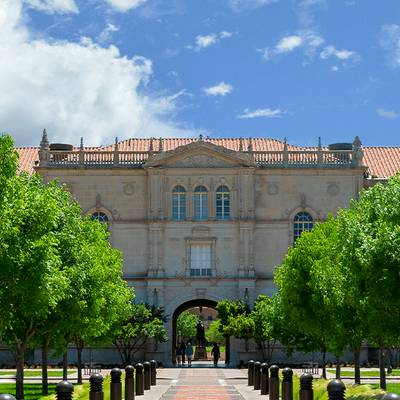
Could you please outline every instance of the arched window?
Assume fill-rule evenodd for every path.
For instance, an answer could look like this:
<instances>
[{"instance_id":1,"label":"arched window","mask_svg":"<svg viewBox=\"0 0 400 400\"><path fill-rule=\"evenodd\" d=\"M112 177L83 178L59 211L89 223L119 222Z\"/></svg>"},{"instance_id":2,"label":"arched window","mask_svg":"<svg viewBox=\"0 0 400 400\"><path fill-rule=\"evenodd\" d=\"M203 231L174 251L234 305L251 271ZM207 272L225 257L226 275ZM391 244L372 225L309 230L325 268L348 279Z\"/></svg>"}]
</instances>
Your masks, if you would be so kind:
<instances>
[{"instance_id":1,"label":"arched window","mask_svg":"<svg viewBox=\"0 0 400 400\"><path fill-rule=\"evenodd\" d=\"M294 232L294 242L296 241L298 237L300 237L301 233L305 231L309 231L312 230L313 226L314 225L312 216L309 213L305 212L300 212L294 216L294 223L293 227L294 229L293 234Z\"/></svg>"},{"instance_id":2,"label":"arched window","mask_svg":"<svg viewBox=\"0 0 400 400\"><path fill-rule=\"evenodd\" d=\"M199 186L195 188L194 195L194 218L196 221L207 220L208 218L208 192L206 187L204 186Z\"/></svg>"},{"instance_id":3,"label":"arched window","mask_svg":"<svg viewBox=\"0 0 400 400\"><path fill-rule=\"evenodd\" d=\"M94 220L96 220L100 222L101 223L106 223L106 225L109 221L109 220L106 214L102 212L95 212L91 215L91 219Z\"/></svg>"},{"instance_id":4,"label":"arched window","mask_svg":"<svg viewBox=\"0 0 400 400\"><path fill-rule=\"evenodd\" d=\"M224 185L217 187L216 196L216 219L219 220L228 220L230 217L230 192L228 187Z\"/></svg>"},{"instance_id":5,"label":"arched window","mask_svg":"<svg viewBox=\"0 0 400 400\"><path fill-rule=\"evenodd\" d=\"M173 189L172 196L172 217L174 221L181 221L186 219L186 192L185 190L182 186L178 185Z\"/></svg>"}]
</instances>

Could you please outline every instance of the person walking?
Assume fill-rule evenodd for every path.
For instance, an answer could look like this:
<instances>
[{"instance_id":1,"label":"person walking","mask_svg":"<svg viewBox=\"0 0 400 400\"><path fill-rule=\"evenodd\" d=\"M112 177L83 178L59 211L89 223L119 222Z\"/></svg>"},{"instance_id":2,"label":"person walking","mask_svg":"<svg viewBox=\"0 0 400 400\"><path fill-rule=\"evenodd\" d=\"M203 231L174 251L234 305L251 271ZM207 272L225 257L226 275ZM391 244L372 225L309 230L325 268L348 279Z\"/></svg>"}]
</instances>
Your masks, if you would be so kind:
<instances>
[{"instance_id":1,"label":"person walking","mask_svg":"<svg viewBox=\"0 0 400 400\"><path fill-rule=\"evenodd\" d=\"M191 342L188 342L186 346L186 355L188 363L188 367L191 367L192 363L193 353L193 348Z\"/></svg>"},{"instance_id":2,"label":"person walking","mask_svg":"<svg viewBox=\"0 0 400 400\"><path fill-rule=\"evenodd\" d=\"M217 367L218 361L220 357L220 349L218 344L216 343L215 342L211 351L211 353L213 356L214 362L214 366Z\"/></svg>"},{"instance_id":3,"label":"person walking","mask_svg":"<svg viewBox=\"0 0 400 400\"><path fill-rule=\"evenodd\" d=\"M182 341L180 345L180 349L182 358L182 367L185 363L185 361L186 347L184 341Z\"/></svg>"},{"instance_id":4,"label":"person walking","mask_svg":"<svg viewBox=\"0 0 400 400\"><path fill-rule=\"evenodd\" d=\"M182 366L182 354L181 343L179 343L176 347L176 359L178 367Z\"/></svg>"}]
</instances>

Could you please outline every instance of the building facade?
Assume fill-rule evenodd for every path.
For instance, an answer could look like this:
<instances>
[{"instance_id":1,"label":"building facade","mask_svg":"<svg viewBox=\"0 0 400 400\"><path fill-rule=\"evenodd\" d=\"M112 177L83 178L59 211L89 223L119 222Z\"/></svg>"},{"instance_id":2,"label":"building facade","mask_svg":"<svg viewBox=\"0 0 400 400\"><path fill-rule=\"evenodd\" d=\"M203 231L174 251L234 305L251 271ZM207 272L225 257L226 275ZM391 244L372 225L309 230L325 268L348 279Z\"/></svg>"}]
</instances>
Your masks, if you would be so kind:
<instances>
[{"instance_id":1,"label":"building facade","mask_svg":"<svg viewBox=\"0 0 400 400\"><path fill-rule=\"evenodd\" d=\"M315 222L325 220L328 214L348 206L351 199L356 198L363 187L372 184L370 163L371 151L363 148L358 137L352 143L310 148L293 146L273 139L129 139L110 146L93 148L49 144L46 133L44 133L34 168L47 181L55 179L66 184L85 212L108 224L112 244L122 251L124 260L124 277L135 289L137 300L163 306L170 317L167 328L170 338L174 341L173 317L177 311L202 304L207 307L222 299L241 299L252 303L259 294L273 295L275 289L273 281L274 268L281 263L287 251L302 231L311 229ZM168 343L147 350L167 365L172 362L172 344ZM244 357L240 342L231 347L231 363L235 364Z\"/></svg>"}]
</instances>

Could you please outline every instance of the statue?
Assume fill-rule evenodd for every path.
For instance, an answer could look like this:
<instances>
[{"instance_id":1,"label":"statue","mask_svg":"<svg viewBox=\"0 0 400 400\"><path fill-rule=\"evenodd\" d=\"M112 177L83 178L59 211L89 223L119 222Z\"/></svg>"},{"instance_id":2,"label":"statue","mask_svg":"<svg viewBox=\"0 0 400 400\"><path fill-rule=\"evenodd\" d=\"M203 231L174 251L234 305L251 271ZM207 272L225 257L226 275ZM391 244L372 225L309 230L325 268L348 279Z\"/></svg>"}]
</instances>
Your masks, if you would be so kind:
<instances>
[{"instance_id":1,"label":"statue","mask_svg":"<svg viewBox=\"0 0 400 400\"><path fill-rule=\"evenodd\" d=\"M199 320L197 324L197 332L196 336L197 342L197 346L201 347L205 347L206 341L205 336L205 332L204 328L203 323Z\"/></svg>"}]
</instances>

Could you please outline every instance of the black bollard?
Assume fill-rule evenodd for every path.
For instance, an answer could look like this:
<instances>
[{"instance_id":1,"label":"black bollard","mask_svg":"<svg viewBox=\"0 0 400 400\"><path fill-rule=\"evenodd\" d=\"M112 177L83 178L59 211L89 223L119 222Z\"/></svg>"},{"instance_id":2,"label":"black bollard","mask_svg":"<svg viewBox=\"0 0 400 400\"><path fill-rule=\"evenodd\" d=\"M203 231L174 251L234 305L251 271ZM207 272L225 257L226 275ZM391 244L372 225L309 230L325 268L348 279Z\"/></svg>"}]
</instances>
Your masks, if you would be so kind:
<instances>
[{"instance_id":1,"label":"black bollard","mask_svg":"<svg viewBox=\"0 0 400 400\"><path fill-rule=\"evenodd\" d=\"M282 400L293 400L293 372L291 368L284 368L282 371L283 378L282 383Z\"/></svg>"},{"instance_id":2,"label":"black bollard","mask_svg":"<svg viewBox=\"0 0 400 400\"><path fill-rule=\"evenodd\" d=\"M248 386L253 386L254 384L254 361L252 360L251 359L248 363Z\"/></svg>"},{"instance_id":3,"label":"black bollard","mask_svg":"<svg viewBox=\"0 0 400 400\"><path fill-rule=\"evenodd\" d=\"M306 373L300 376L300 384L299 399L302 400L313 400L313 385L312 387L313 378L312 374L308 373Z\"/></svg>"},{"instance_id":4,"label":"black bollard","mask_svg":"<svg viewBox=\"0 0 400 400\"><path fill-rule=\"evenodd\" d=\"M387 393L383 398L383 400L400 400L400 396L398 394L392 393ZM0 400L2 400L1 397Z\"/></svg>"},{"instance_id":5,"label":"black bollard","mask_svg":"<svg viewBox=\"0 0 400 400\"><path fill-rule=\"evenodd\" d=\"M9 394L0 394L0 400L15 400L17 399L13 396Z\"/></svg>"},{"instance_id":6,"label":"black bollard","mask_svg":"<svg viewBox=\"0 0 400 400\"><path fill-rule=\"evenodd\" d=\"M134 367L131 365L129 365L125 367L125 396L124 394L125 400L133 400L135 396L134 395L135 388L134 387Z\"/></svg>"},{"instance_id":7,"label":"black bollard","mask_svg":"<svg viewBox=\"0 0 400 400\"><path fill-rule=\"evenodd\" d=\"M122 372L119 368L115 368L111 370L111 374L110 393L110 400L122 400L122 387L121 378Z\"/></svg>"},{"instance_id":8,"label":"black bollard","mask_svg":"<svg viewBox=\"0 0 400 400\"><path fill-rule=\"evenodd\" d=\"M151 367L150 362L147 361L143 363L144 369L144 390L150 390L151 386L150 382L151 382L150 376L151 372Z\"/></svg>"},{"instance_id":9,"label":"black bollard","mask_svg":"<svg viewBox=\"0 0 400 400\"><path fill-rule=\"evenodd\" d=\"M345 400L345 391L346 389L344 384L341 380L337 379L336 379L334 380L333 380L327 385L328 397L329 400Z\"/></svg>"},{"instance_id":10,"label":"black bollard","mask_svg":"<svg viewBox=\"0 0 400 400\"><path fill-rule=\"evenodd\" d=\"M104 400L103 383L104 377L100 374L92 374L89 379L90 385L89 400Z\"/></svg>"},{"instance_id":11,"label":"black bollard","mask_svg":"<svg viewBox=\"0 0 400 400\"><path fill-rule=\"evenodd\" d=\"M272 365L270 368L269 389L269 399L272 400L279 400L279 367L276 365Z\"/></svg>"},{"instance_id":12,"label":"black bollard","mask_svg":"<svg viewBox=\"0 0 400 400\"><path fill-rule=\"evenodd\" d=\"M260 390L260 381L261 375L260 377L261 371L261 363L257 361L257 362L254 363L254 390Z\"/></svg>"},{"instance_id":13,"label":"black bollard","mask_svg":"<svg viewBox=\"0 0 400 400\"><path fill-rule=\"evenodd\" d=\"M262 363L261 366L261 395L267 395L269 392L269 381L268 383L269 377L269 371L268 369L269 367L267 363Z\"/></svg>"},{"instance_id":14,"label":"black bollard","mask_svg":"<svg viewBox=\"0 0 400 400\"><path fill-rule=\"evenodd\" d=\"M56 396L57 400L72 400L73 393L74 389L73 384L67 381L60 381L56 386Z\"/></svg>"},{"instance_id":15,"label":"black bollard","mask_svg":"<svg viewBox=\"0 0 400 400\"><path fill-rule=\"evenodd\" d=\"M143 369L143 364L139 363L135 365L136 375L136 395L144 395L144 388Z\"/></svg>"},{"instance_id":16,"label":"black bollard","mask_svg":"<svg viewBox=\"0 0 400 400\"><path fill-rule=\"evenodd\" d=\"M157 371L156 366L157 368L157 364L156 360L150 360L151 372L151 377L150 382L151 386L155 386L157 384L157 380L156 377Z\"/></svg>"}]
</instances>

